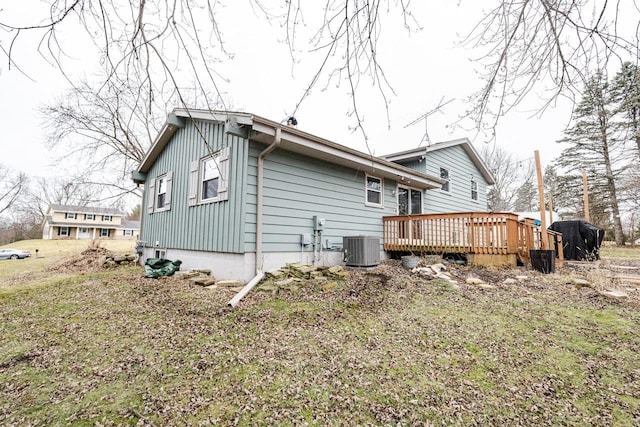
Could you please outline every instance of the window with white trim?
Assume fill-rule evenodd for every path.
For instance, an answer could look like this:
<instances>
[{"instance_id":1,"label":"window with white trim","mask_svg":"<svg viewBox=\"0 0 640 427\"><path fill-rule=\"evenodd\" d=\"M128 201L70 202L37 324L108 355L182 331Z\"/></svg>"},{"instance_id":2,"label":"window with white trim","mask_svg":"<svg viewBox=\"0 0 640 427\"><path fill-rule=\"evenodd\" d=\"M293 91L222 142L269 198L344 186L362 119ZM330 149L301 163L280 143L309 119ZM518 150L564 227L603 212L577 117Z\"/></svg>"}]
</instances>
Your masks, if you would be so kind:
<instances>
[{"instance_id":1,"label":"window with white trim","mask_svg":"<svg viewBox=\"0 0 640 427\"><path fill-rule=\"evenodd\" d=\"M442 184L441 190L445 192L450 192L451 190L450 185L450 181L449 170L445 168L441 167L440 168L440 178L445 181Z\"/></svg>"},{"instance_id":2,"label":"window with white trim","mask_svg":"<svg viewBox=\"0 0 640 427\"><path fill-rule=\"evenodd\" d=\"M85 220L95 220L95 214L85 214L84 216Z\"/></svg>"},{"instance_id":3,"label":"window with white trim","mask_svg":"<svg viewBox=\"0 0 640 427\"><path fill-rule=\"evenodd\" d=\"M224 201L228 199L230 147L226 147L212 154L191 162L190 171L188 201L189 206L195 206L201 204Z\"/></svg>"},{"instance_id":4,"label":"window with white trim","mask_svg":"<svg viewBox=\"0 0 640 427\"><path fill-rule=\"evenodd\" d=\"M77 219L77 213L66 212L65 215L65 219Z\"/></svg>"},{"instance_id":5,"label":"window with white trim","mask_svg":"<svg viewBox=\"0 0 640 427\"><path fill-rule=\"evenodd\" d=\"M110 229L100 229L100 237L110 237Z\"/></svg>"},{"instance_id":6,"label":"window with white trim","mask_svg":"<svg viewBox=\"0 0 640 427\"><path fill-rule=\"evenodd\" d=\"M133 236L133 230L123 230L123 236Z\"/></svg>"},{"instance_id":7,"label":"window with white trim","mask_svg":"<svg viewBox=\"0 0 640 427\"><path fill-rule=\"evenodd\" d=\"M172 180L172 170L166 173L158 176L149 183L146 191L147 203L147 208L149 213L161 212L170 210L171 204Z\"/></svg>"},{"instance_id":8,"label":"window with white trim","mask_svg":"<svg viewBox=\"0 0 640 427\"><path fill-rule=\"evenodd\" d=\"M369 206L378 207L383 207L383 179L372 176L366 175L366 183L365 188L366 194L365 205Z\"/></svg>"},{"instance_id":9,"label":"window with white trim","mask_svg":"<svg viewBox=\"0 0 640 427\"><path fill-rule=\"evenodd\" d=\"M69 236L70 234L70 228L68 227L59 227L58 230L58 235L61 236Z\"/></svg>"},{"instance_id":10,"label":"window with white trim","mask_svg":"<svg viewBox=\"0 0 640 427\"><path fill-rule=\"evenodd\" d=\"M472 176L471 181L471 198L472 200L477 201L478 199L478 187L477 183Z\"/></svg>"},{"instance_id":11,"label":"window with white trim","mask_svg":"<svg viewBox=\"0 0 640 427\"><path fill-rule=\"evenodd\" d=\"M112 216L110 215L103 215L102 218L103 221L110 221L108 222L112 221Z\"/></svg>"},{"instance_id":12,"label":"window with white trim","mask_svg":"<svg viewBox=\"0 0 640 427\"><path fill-rule=\"evenodd\" d=\"M201 172L200 191L200 202L207 202L217 200L220 177L220 167L217 156L202 159L200 168Z\"/></svg>"}]
</instances>

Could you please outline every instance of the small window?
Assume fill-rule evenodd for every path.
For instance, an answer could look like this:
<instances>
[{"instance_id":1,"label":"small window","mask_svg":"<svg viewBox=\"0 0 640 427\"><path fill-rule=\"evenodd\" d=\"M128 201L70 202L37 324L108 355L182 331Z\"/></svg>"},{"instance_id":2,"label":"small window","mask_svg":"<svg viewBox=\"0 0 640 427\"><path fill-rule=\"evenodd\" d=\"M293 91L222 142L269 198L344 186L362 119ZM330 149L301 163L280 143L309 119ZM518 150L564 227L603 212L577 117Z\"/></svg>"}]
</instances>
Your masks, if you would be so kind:
<instances>
[{"instance_id":1,"label":"small window","mask_svg":"<svg viewBox=\"0 0 640 427\"><path fill-rule=\"evenodd\" d=\"M158 178L156 188L156 209L160 209L164 208L166 199L166 177Z\"/></svg>"},{"instance_id":2,"label":"small window","mask_svg":"<svg viewBox=\"0 0 640 427\"><path fill-rule=\"evenodd\" d=\"M165 174L159 176L149 182L149 187L145 190L147 201L148 212L151 213L170 210L172 185L172 171L170 171Z\"/></svg>"},{"instance_id":3,"label":"small window","mask_svg":"<svg viewBox=\"0 0 640 427\"><path fill-rule=\"evenodd\" d=\"M133 236L133 230L123 230L123 235L126 236Z\"/></svg>"},{"instance_id":4,"label":"small window","mask_svg":"<svg viewBox=\"0 0 640 427\"><path fill-rule=\"evenodd\" d=\"M201 181L201 201L210 201L217 199L220 177L220 167L217 156L203 159L201 168L202 172Z\"/></svg>"},{"instance_id":5,"label":"small window","mask_svg":"<svg viewBox=\"0 0 640 427\"><path fill-rule=\"evenodd\" d=\"M110 215L103 215L102 218L103 221L112 221L112 216Z\"/></svg>"},{"instance_id":6,"label":"small window","mask_svg":"<svg viewBox=\"0 0 640 427\"><path fill-rule=\"evenodd\" d=\"M85 214L84 216L85 220L95 220L95 214Z\"/></svg>"},{"instance_id":7,"label":"small window","mask_svg":"<svg viewBox=\"0 0 640 427\"><path fill-rule=\"evenodd\" d=\"M65 212L65 219L77 219L77 213L71 213L67 212L66 214Z\"/></svg>"},{"instance_id":8,"label":"small window","mask_svg":"<svg viewBox=\"0 0 640 427\"><path fill-rule=\"evenodd\" d=\"M162 249L156 249L154 254L155 256L155 258L165 258L166 256L166 250Z\"/></svg>"},{"instance_id":9,"label":"small window","mask_svg":"<svg viewBox=\"0 0 640 427\"><path fill-rule=\"evenodd\" d=\"M445 181L442 184L441 190L445 192L450 192L450 185L449 170L441 167L440 170L440 178Z\"/></svg>"},{"instance_id":10,"label":"small window","mask_svg":"<svg viewBox=\"0 0 640 427\"><path fill-rule=\"evenodd\" d=\"M211 155L191 161L189 168L188 206L195 206L202 204L226 201L229 197L229 190L230 147L225 147Z\"/></svg>"},{"instance_id":11,"label":"small window","mask_svg":"<svg viewBox=\"0 0 640 427\"><path fill-rule=\"evenodd\" d=\"M366 202L365 204L369 206L382 207L382 190L383 186L382 179L375 177L366 175Z\"/></svg>"},{"instance_id":12,"label":"small window","mask_svg":"<svg viewBox=\"0 0 640 427\"><path fill-rule=\"evenodd\" d=\"M477 201L478 199L478 186L476 181L472 178L471 181L471 199Z\"/></svg>"},{"instance_id":13,"label":"small window","mask_svg":"<svg viewBox=\"0 0 640 427\"><path fill-rule=\"evenodd\" d=\"M100 229L100 237L109 237L110 235L110 229Z\"/></svg>"},{"instance_id":14,"label":"small window","mask_svg":"<svg viewBox=\"0 0 640 427\"><path fill-rule=\"evenodd\" d=\"M70 228L68 227L59 227L58 231L58 235L61 236L69 236L70 234Z\"/></svg>"}]
</instances>

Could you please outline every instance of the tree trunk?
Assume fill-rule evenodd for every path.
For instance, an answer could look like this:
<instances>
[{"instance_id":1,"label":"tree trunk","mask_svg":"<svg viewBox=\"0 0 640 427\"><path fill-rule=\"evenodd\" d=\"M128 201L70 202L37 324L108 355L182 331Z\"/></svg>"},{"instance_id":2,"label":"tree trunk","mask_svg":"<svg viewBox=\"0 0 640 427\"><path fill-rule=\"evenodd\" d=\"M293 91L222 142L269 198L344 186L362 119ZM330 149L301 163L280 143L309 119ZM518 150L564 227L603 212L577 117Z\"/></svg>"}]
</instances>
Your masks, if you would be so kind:
<instances>
[{"instance_id":1,"label":"tree trunk","mask_svg":"<svg viewBox=\"0 0 640 427\"><path fill-rule=\"evenodd\" d=\"M603 145L603 154L606 171L607 188L610 195L610 205L613 213L614 233L615 241L617 246L623 246L625 243L620 214L614 177L611 159L610 156L606 127L606 125L601 127L602 131L601 134Z\"/></svg>"}]
</instances>

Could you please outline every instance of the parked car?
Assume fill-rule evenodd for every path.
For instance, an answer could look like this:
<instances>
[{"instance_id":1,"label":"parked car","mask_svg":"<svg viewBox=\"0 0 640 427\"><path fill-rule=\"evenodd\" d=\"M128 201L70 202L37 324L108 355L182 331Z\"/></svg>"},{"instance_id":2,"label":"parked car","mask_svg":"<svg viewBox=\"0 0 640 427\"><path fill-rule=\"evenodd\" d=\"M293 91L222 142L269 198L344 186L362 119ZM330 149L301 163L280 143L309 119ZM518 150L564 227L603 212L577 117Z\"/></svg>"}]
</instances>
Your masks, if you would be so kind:
<instances>
[{"instance_id":1,"label":"parked car","mask_svg":"<svg viewBox=\"0 0 640 427\"><path fill-rule=\"evenodd\" d=\"M4 249L0 249L0 260L3 259L23 259L31 256L31 255L30 251L24 251L10 248L6 248Z\"/></svg>"}]
</instances>

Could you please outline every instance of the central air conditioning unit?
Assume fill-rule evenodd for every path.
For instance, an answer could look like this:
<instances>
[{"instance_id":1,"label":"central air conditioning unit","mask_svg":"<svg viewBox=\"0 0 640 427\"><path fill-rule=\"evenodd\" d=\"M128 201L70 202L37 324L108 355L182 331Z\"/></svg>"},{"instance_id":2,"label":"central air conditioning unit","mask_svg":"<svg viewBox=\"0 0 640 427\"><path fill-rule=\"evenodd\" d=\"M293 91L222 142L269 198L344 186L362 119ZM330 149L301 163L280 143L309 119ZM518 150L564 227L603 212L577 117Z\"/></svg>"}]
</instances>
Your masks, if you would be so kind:
<instances>
[{"instance_id":1,"label":"central air conditioning unit","mask_svg":"<svg viewBox=\"0 0 640 427\"><path fill-rule=\"evenodd\" d=\"M346 265L356 267L366 267L377 266L380 262L380 245L378 237L368 236L343 236L343 247L345 254Z\"/></svg>"}]
</instances>

